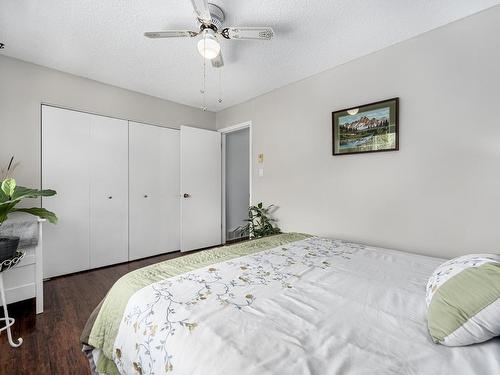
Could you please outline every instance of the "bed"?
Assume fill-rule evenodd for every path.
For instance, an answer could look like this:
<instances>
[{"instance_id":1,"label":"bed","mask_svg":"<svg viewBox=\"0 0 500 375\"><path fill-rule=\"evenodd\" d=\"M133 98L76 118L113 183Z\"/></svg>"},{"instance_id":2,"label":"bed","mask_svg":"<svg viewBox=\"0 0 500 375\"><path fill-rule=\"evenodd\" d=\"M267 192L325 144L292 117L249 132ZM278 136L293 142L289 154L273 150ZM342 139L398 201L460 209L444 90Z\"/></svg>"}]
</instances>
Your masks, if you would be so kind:
<instances>
[{"instance_id":1,"label":"bed","mask_svg":"<svg viewBox=\"0 0 500 375\"><path fill-rule=\"evenodd\" d=\"M306 375L341 374L500 374L500 342L498 338L473 346L452 348L434 344L428 334L426 322L425 285L433 270L444 260L303 234L289 233L208 250L163 262L131 272L118 280L91 316L82 335L82 342L94 373L113 375L118 374L247 375L296 374Z\"/></svg>"}]
</instances>

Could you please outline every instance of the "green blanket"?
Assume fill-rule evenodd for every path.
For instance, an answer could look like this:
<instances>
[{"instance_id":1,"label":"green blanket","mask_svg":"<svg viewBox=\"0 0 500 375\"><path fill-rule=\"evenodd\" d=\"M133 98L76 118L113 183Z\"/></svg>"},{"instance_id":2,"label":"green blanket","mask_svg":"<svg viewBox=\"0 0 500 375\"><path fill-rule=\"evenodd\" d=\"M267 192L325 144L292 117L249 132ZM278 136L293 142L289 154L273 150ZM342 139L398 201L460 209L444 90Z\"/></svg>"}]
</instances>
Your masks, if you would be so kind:
<instances>
[{"instance_id":1,"label":"green blanket","mask_svg":"<svg viewBox=\"0 0 500 375\"><path fill-rule=\"evenodd\" d=\"M81 340L95 348L102 349L102 353L97 364L97 372L112 375L120 375L112 359L113 347L124 312L129 299L135 292L151 284L162 280L217 263L248 255L296 241L302 240L310 236L305 234L290 233L277 235L215 248L169 260L136 270L125 275L114 284L103 301L96 310L96 316L92 316L89 320L90 334Z\"/></svg>"}]
</instances>

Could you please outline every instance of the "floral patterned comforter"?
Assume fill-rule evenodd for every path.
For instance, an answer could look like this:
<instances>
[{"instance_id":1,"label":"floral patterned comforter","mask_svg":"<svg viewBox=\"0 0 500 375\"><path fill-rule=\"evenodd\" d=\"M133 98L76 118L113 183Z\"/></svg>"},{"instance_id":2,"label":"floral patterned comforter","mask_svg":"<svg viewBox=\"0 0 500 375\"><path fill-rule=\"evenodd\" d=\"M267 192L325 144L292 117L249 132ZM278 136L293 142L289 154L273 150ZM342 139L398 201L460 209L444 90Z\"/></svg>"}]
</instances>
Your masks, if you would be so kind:
<instances>
[{"instance_id":1,"label":"floral patterned comforter","mask_svg":"<svg viewBox=\"0 0 500 375\"><path fill-rule=\"evenodd\" d=\"M500 344L498 340L468 348L447 348L433 344L427 333L425 317L425 284L432 271L442 260L354 244L337 240L312 237L245 256L214 264L154 283L139 290L129 299L113 347L113 360L121 374L242 375L299 374L426 374L435 373L474 374L500 373Z\"/></svg>"}]
</instances>

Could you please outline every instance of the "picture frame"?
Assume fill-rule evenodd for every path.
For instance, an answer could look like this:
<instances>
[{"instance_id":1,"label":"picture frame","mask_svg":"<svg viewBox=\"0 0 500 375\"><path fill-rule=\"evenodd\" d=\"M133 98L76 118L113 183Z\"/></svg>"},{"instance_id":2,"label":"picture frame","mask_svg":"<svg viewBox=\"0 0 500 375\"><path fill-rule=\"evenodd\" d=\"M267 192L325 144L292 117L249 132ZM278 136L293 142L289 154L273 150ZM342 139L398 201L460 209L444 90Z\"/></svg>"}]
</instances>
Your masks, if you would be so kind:
<instances>
[{"instance_id":1,"label":"picture frame","mask_svg":"<svg viewBox=\"0 0 500 375\"><path fill-rule=\"evenodd\" d=\"M348 108L332 112L332 151L334 156L378 152L399 151L399 97L393 98Z\"/></svg>"}]
</instances>

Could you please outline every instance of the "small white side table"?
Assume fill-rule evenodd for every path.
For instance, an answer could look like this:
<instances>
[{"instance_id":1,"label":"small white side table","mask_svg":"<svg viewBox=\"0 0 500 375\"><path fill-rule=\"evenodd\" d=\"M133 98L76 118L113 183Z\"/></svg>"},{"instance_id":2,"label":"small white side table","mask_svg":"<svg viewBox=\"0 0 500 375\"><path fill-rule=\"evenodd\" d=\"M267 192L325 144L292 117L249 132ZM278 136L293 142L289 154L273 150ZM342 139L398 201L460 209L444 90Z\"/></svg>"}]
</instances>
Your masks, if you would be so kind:
<instances>
[{"instance_id":1,"label":"small white side table","mask_svg":"<svg viewBox=\"0 0 500 375\"><path fill-rule=\"evenodd\" d=\"M0 318L0 321L5 321L5 326L0 327L0 332L7 330L8 340L10 345L15 348L20 346L23 342L23 338L18 338L17 342L16 344L12 338L11 329L10 327L15 323L15 319L9 317L8 313L7 304L4 287L3 277L3 273L7 271L16 265L21 261L25 254L25 252L21 251L17 251L15 256L0 263L0 294L4 312L4 318Z\"/></svg>"},{"instance_id":2,"label":"small white side table","mask_svg":"<svg viewBox=\"0 0 500 375\"><path fill-rule=\"evenodd\" d=\"M7 221L3 223L0 233L7 236L17 236L21 238L18 250L22 251L26 253L23 259L16 265L11 268L3 277L4 287L7 303L13 303L32 298L36 298L36 314L43 313L43 272L42 225L45 219L38 219L37 223L37 228L30 228L29 232L23 233L19 228L19 224L23 225L35 221L29 215L13 214ZM36 244L32 243L31 237L33 230L38 233Z\"/></svg>"}]
</instances>

